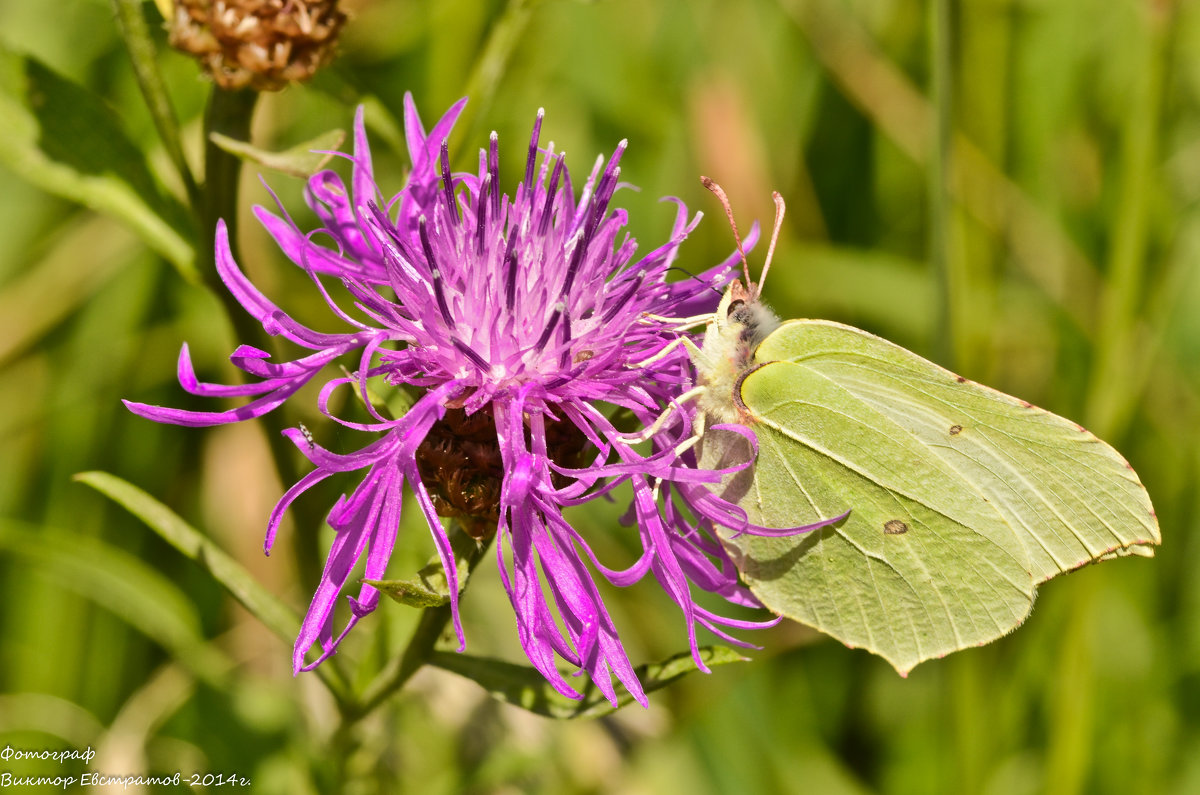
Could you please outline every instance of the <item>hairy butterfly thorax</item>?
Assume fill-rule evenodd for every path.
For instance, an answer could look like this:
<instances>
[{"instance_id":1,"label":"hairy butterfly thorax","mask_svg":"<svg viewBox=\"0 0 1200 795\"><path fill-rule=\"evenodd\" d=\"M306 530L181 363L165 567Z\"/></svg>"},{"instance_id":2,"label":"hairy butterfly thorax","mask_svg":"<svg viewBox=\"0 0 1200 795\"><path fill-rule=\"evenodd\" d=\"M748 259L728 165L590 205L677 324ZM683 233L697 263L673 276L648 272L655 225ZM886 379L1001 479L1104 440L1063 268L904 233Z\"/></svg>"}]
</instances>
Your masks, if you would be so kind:
<instances>
[{"instance_id":1,"label":"hairy butterfly thorax","mask_svg":"<svg viewBox=\"0 0 1200 795\"><path fill-rule=\"evenodd\" d=\"M701 177L703 184L719 198L729 220L742 261L745 283L735 280L728 287L705 332L701 348L689 347L701 391L697 399L697 405L705 419L716 422L752 424L755 418L746 411L738 395L738 383L750 371L755 352L761 342L780 326L780 321L773 311L760 300L761 289L775 248L784 213L784 204L778 192L773 194L777 210L772 238L760 281L756 284L750 278L748 265L729 202L722 188L707 177Z\"/></svg>"}]
</instances>

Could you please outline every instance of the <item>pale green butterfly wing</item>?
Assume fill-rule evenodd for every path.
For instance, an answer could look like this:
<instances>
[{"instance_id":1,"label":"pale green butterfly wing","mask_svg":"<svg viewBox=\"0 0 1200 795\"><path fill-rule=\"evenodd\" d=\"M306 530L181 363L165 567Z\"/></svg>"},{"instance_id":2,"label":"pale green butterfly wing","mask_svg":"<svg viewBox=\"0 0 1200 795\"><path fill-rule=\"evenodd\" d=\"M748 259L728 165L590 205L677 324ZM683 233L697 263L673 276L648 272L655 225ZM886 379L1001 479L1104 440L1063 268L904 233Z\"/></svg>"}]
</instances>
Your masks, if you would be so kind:
<instances>
[{"instance_id":1,"label":"pale green butterfly wing","mask_svg":"<svg viewBox=\"0 0 1200 795\"><path fill-rule=\"evenodd\" d=\"M1036 583L1100 558L1134 550L1153 555L1148 545L1160 543L1158 525L1148 495L1131 467L1119 454L1080 425L992 389L963 379L890 342L853 328L828 321L792 321L771 334L756 350L755 362L785 361L831 378L856 397L892 419L996 506L1027 547ZM767 370L759 392L777 391Z\"/></svg>"},{"instance_id":2,"label":"pale green butterfly wing","mask_svg":"<svg viewBox=\"0 0 1200 795\"><path fill-rule=\"evenodd\" d=\"M852 511L844 522L806 535L779 538L744 535L726 539L750 588L770 609L885 657L902 673L924 660L994 640L1020 625L1031 609L1036 585L1062 571L1159 541L1157 523L1144 488L1121 455L1078 425L996 391L962 379L900 347L862 331L833 322L787 321L760 344L737 390L760 448L752 474L729 483L724 496L736 500L756 524L778 527L799 526ZM703 437L701 460L705 467L748 455L747 444L736 434L711 429Z\"/></svg>"}]
</instances>

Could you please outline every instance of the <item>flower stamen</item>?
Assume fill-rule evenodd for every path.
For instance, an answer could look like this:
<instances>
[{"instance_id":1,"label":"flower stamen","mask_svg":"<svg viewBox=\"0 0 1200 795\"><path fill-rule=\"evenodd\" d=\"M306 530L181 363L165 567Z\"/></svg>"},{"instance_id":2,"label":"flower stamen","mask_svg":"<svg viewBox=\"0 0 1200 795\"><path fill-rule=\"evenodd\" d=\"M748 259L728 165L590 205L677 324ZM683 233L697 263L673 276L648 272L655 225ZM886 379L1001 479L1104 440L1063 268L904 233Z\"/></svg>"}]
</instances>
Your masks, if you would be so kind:
<instances>
[{"instance_id":1,"label":"flower stamen","mask_svg":"<svg viewBox=\"0 0 1200 795\"><path fill-rule=\"evenodd\" d=\"M544 108L539 108L533 129L529 146L526 165L524 184L525 189L528 193L533 190L533 181L534 171L540 136L540 132L544 118L545 113Z\"/></svg>"},{"instance_id":2,"label":"flower stamen","mask_svg":"<svg viewBox=\"0 0 1200 795\"><path fill-rule=\"evenodd\" d=\"M493 217L498 217L501 205L499 178L498 135L497 131L492 131L489 141L487 173L491 180L492 191L490 197Z\"/></svg>"},{"instance_id":3,"label":"flower stamen","mask_svg":"<svg viewBox=\"0 0 1200 795\"><path fill-rule=\"evenodd\" d=\"M441 315L449 329L454 327L454 322L447 303L442 285L442 277L428 236L426 220L423 215L419 221L418 225L420 241L430 270L432 290Z\"/></svg>"},{"instance_id":4,"label":"flower stamen","mask_svg":"<svg viewBox=\"0 0 1200 795\"><path fill-rule=\"evenodd\" d=\"M614 300L610 301L608 306L603 316L602 321L606 324L612 321L621 310L628 307L628 303L630 298L638 293L644 283L646 276L645 271L638 273L627 288Z\"/></svg>"},{"instance_id":5,"label":"flower stamen","mask_svg":"<svg viewBox=\"0 0 1200 795\"><path fill-rule=\"evenodd\" d=\"M453 184L450 169L448 149L448 141L443 141L441 145L440 158L441 175L443 184L443 192L449 215L457 225L461 220L457 203L454 194Z\"/></svg>"},{"instance_id":6,"label":"flower stamen","mask_svg":"<svg viewBox=\"0 0 1200 795\"><path fill-rule=\"evenodd\" d=\"M492 366L472 348L460 339L452 337L451 340L452 345L471 360L481 371L486 373L492 371Z\"/></svg>"},{"instance_id":7,"label":"flower stamen","mask_svg":"<svg viewBox=\"0 0 1200 795\"><path fill-rule=\"evenodd\" d=\"M543 205L538 228L538 234L544 236L548 231L552 213L553 204L558 192L558 185L562 174L565 157L565 153L560 153L556 159L545 201Z\"/></svg>"},{"instance_id":8,"label":"flower stamen","mask_svg":"<svg viewBox=\"0 0 1200 795\"><path fill-rule=\"evenodd\" d=\"M534 350L543 350L548 342L557 325L559 320L563 315L562 303L557 304L542 334L537 342L533 347Z\"/></svg>"},{"instance_id":9,"label":"flower stamen","mask_svg":"<svg viewBox=\"0 0 1200 795\"><path fill-rule=\"evenodd\" d=\"M476 255L482 258L485 251L485 234L488 202L487 198L490 194L491 182L492 178L490 173L485 175L477 201L476 212L477 217L475 235Z\"/></svg>"},{"instance_id":10,"label":"flower stamen","mask_svg":"<svg viewBox=\"0 0 1200 795\"><path fill-rule=\"evenodd\" d=\"M518 266L517 256L514 250L516 235L515 230L510 233L503 261L504 267L505 293L506 309L510 315L514 312L516 292L516 282Z\"/></svg>"}]
</instances>

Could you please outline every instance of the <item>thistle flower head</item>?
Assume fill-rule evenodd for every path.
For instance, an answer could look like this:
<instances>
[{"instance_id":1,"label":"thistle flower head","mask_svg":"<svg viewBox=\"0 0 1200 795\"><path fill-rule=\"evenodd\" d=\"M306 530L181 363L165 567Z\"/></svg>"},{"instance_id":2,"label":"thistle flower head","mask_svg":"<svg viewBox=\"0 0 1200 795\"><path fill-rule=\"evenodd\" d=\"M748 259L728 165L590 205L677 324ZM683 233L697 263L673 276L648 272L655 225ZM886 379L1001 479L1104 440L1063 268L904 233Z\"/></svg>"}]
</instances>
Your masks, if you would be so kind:
<instances>
[{"instance_id":1,"label":"thistle flower head","mask_svg":"<svg viewBox=\"0 0 1200 795\"><path fill-rule=\"evenodd\" d=\"M195 57L220 88L227 90L250 88L260 91L281 89L291 82L300 82L310 79L318 69L332 58L336 39L347 17L338 7L338 0L174 0L174 17L169 24L169 41L172 46Z\"/></svg>"},{"instance_id":2,"label":"thistle flower head","mask_svg":"<svg viewBox=\"0 0 1200 795\"><path fill-rule=\"evenodd\" d=\"M735 257L687 281L665 279L681 243L698 221L679 201L668 241L639 257L635 241L624 231L626 212L612 207L625 141L607 159L599 157L577 190L561 153L541 142L542 113L538 114L514 194L502 194L498 137L493 133L474 173L451 173L446 138L465 101L458 103L426 135L410 96L405 99L405 131L413 168L405 188L385 202L377 189L360 111L356 126L350 189L331 171L309 181L308 199L324 226L306 234L288 217L257 208L258 216L290 259L305 269L346 331L326 334L304 327L276 307L245 278L233 260L223 224L217 231L217 263L226 286L267 330L312 351L293 361L273 364L266 353L244 345L232 354L233 363L260 381L240 387L198 383L184 347L178 373L184 387L197 395L254 397L239 409L195 413L128 402L132 411L159 421L195 426L249 419L276 408L339 356L357 353L355 373L327 381L318 399L320 409L342 425L371 435L365 447L349 455L330 452L299 429L285 432L315 467L286 493L269 519L266 546L270 548L282 515L297 495L336 472L365 471L360 483L328 515L337 536L294 649L294 668L309 669L327 657L354 624L376 607L380 593L367 583L350 600L351 616L339 635L333 636L335 603L357 562L365 556L365 579L382 579L395 540L404 484L414 491L446 570L461 648L464 636L457 609L459 571L440 516L456 516L476 538L496 537L496 562L514 610L520 641L530 661L560 693L578 695L558 669L558 660L584 670L615 704L614 676L643 704L645 697L591 572L625 586L651 573L683 611L692 651L702 670L695 629L698 624L733 642L723 628L760 626L714 614L693 601L693 588L715 592L738 604L755 604L711 530L714 522L746 531L745 515L699 486L729 473L699 470L678 454L690 433L691 409L680 405L667 422L654 422L692 382L688 357L677 344L681 325L668 319L712 310ZM563 509L607 495L627 483L633 494L629 517L644 550L634 565L619 571L601 565L583 535L564 518ZM402 418L387 417L370 402L368 383L372 379L424 391ZM371 418L363 423L332 416L329 396L343 386L358 391ZM353 298L353 310L344 309L325 290L321 276L337 277ZM647 428L640 438L617 429L617 413ZM306 665L306 654L315 643L322 653Z\"/></svg>"}]
</instances>

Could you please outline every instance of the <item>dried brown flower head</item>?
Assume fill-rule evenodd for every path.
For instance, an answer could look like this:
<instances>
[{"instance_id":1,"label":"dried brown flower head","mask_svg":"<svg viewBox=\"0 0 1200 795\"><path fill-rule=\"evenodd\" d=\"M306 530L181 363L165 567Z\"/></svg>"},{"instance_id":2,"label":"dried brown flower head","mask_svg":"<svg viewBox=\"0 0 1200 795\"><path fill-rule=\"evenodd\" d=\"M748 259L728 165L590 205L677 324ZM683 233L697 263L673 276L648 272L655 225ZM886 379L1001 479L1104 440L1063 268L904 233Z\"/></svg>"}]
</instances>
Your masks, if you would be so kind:
<instances>
[{"instance_id":1,"label":"dried brown flower head","mask_svg":"<svg viewBox=\"0 0 1200 795\"><path fill-rule=\"evenodd\" d=\"M174 16L170 26L170 42L173 47L194 56L223 90L250 88L261 91L282 89L290 82L306 80L332 58L334 45L347 16L337 8L339 0L174 0Z\"/></svg>"},{"instance_id":2,"label":"dried brown flower head","mask_svg":"<svg viewBox=\"0 0 1200 795\"><path fill-rule=\"evenodd\" d=\"M416 451L416 461L423 482L439 515L459 518L467 533L478 539L487 538L494 534L499 517L504 464L491 410L486 408L470 416L459 407L446 410L444 418L434 423L425 439ZM587 463L582 453L587 441L575 425L559 420L546 420L545 427L547 454L554 463L564 467L579 468ZM567 479L552 472L551 480L557 488L566 485Z\"/></svg>"}]
</instances>

